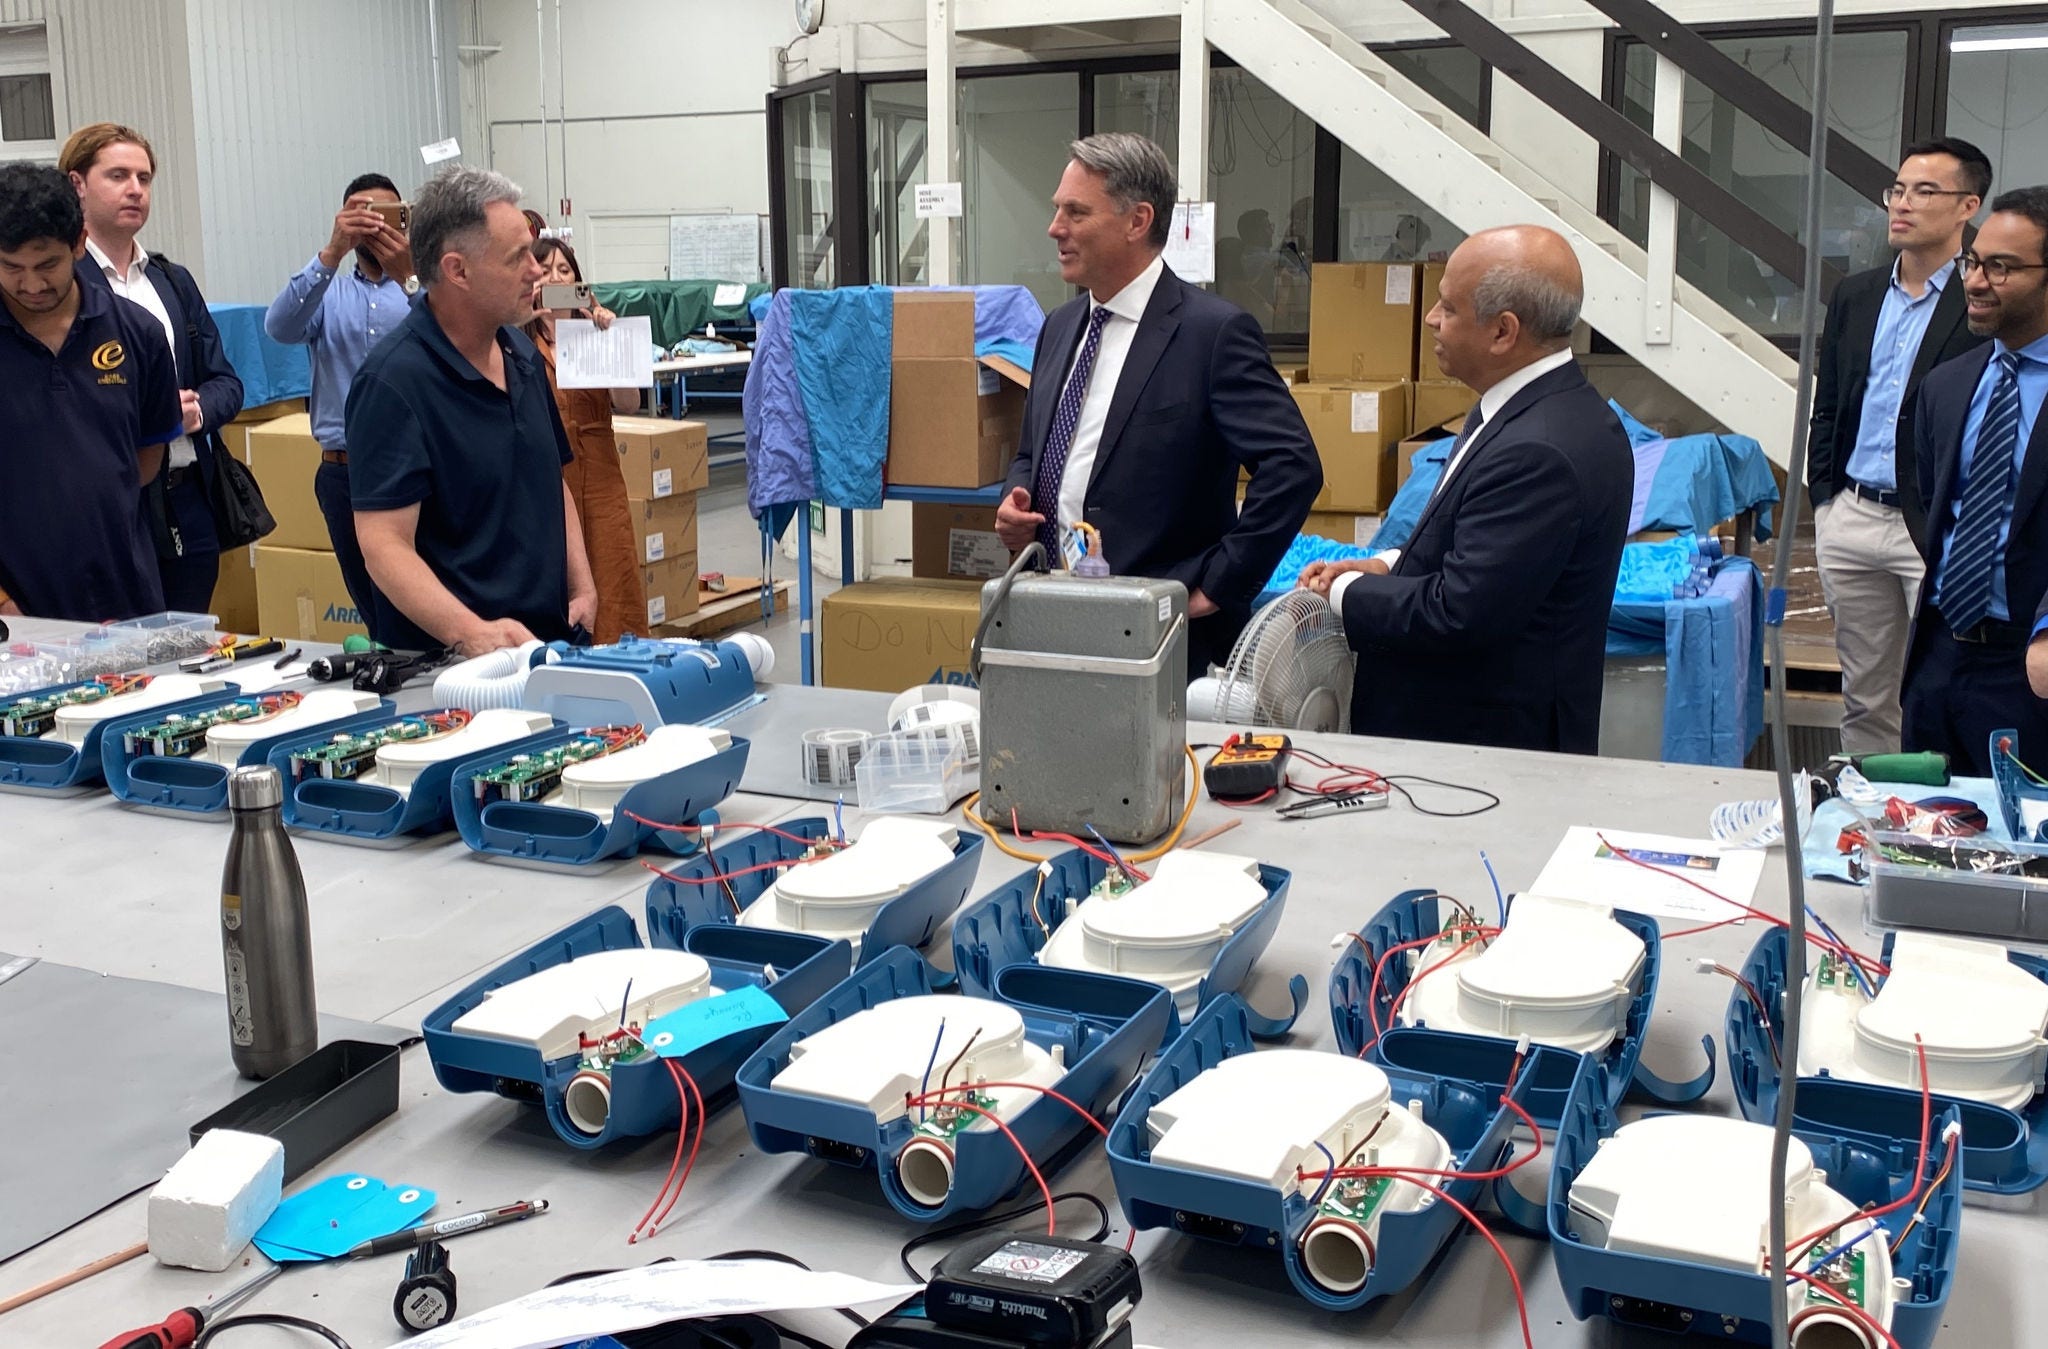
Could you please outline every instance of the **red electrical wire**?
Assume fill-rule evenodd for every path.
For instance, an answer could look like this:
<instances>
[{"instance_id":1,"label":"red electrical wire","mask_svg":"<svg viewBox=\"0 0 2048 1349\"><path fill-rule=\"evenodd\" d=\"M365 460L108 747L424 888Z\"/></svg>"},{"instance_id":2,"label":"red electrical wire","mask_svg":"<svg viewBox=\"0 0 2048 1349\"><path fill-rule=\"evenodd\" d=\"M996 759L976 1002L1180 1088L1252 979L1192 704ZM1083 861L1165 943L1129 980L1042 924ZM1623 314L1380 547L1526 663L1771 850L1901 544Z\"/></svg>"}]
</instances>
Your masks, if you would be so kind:
<instances>
[{"instance_id":1,"label":"red electrical wire","mask_svg":"<svg viewBox=\"0 0 2048 1349\"><path fill-rule=\"evenodd\" d=\"M1368 1173L1376 1177L1383 1176L1404 1182L1431 1193L1455 1209L1490 1245L1509 1277L1513 1291L1525 1349L1535 1349L1528 1319L1526 1299L1519 1275L1503 1246L1483 1221L1462 1203L1446 1191L1424 1181L1411 1178L1415 1174L1435 1174L1406 1172L1399 1168L1368 1168Z\"/></svg>"},{"instance_id":2,"label":"red electrical wire","mask_svg":"<svg viewBox=\"0 0 2048 1349\"><path fill-rule=\"evenodd\" d=\"M727 873L713 872L702 877L685 876L673 873L645 860L639 861L642 867L672 882L701 886L726 882L739 877L754 873L807 864L823 859L791 859L758 864Z\"/></svg>"},{"instance_id":3,"label":"red electrical wire","mask_svg":"<svg viewBox=\"0 0 2048 1349\"><path fill-rule=\"evenodd\" d=\"M1349 1167L1345 1166L1319 1171L1297 1171L1299 1180L1315 1180L1327 1177L1338 1179L1352 1179L1378 1176L1390 1171L1399 1171L1404 1176L1429 1176L1454 1181L1488 1182L1504 1178L1532 1163L1543 1152L1542 1131L1531 1115L1518 1103L1504 1095L1500 1101L1530 1129L1536 1140L1535 1150L1517 1157L1505 1166L1481 1172L1469 1172L1414 1168L1397 1168L1382 1166Z\"/></svg>"},{"instance_id":4,"label":"red electrical wire","mask_svg":"<svg viewBox=\"0 0 2048 1349\"><path fill-rule=\"evenodd\" d=\"M909 1104L924 1105L938 1097L973 1092L988 1088L1003 1088L1029 1090L1062 1103L1084 1120L1107 1141L1110 1131L1097 1117L1070 1098L1056 1090L1031 1083L1003 1081L994 1081L933 1088L912 1099Z\"/></svg>"},{"instance_id":5,"label":"red electrical wire","mask_svg":"<svg viewBox=\"0 0 2048 1349\"><path fill-rule=\"evenodd\" d=\"M1596 832L1596 837L1614 856L1660 876L1677 881L1700 891L1729 906L1741 910L1744 915L1758 918L1781 927L1791 926L1785 920L1727 897L1688 877L1634 856L1630 851L1613 844L1602 834ZM1854 962L1858 967L1882 975L1890 975L1889 967L1846 946L1810 932L1806 936L1808 941ZM1675 934L1666 934L1666 939L1726 925L1739 920L1733 919Z\"/></svg>"},{"instance_id":6,"label":"red electrical wire","mask_svg":"<svg viewBox=\"0 0 2048 1349\"><path fill-rule=\"evenodd\" d=\"M1100 861L1114 870L1127 873L1142 881L1151 879L1147 874L1097 847L1068 834L1058 832L1034 830L1029 832L1028 837L1034 840L1063 842L1082 851Z\"/></svg>"},{"instance_id":7,"label":"red electrical wire","mask_svg":"<svg viewBox=\"0 0 2048 1349\"><path fill-rule=\"evenodd\" d=\"M646 1234L651 1239L668 1217L677 1202L692 1171L708 1124L708 1114L700 1091L691 1074L673 1059L665 1059L672 1070L688 1088L695 1105L697 1126L688 1157L667 1204L656 1218L654 1226Z\"/></svg>"},{"instance_id":8,"label":"red electrical wire","mask_svg":"<svg viewBox=\"0 0 2048 1349\"><path fill-rule=\"evenodd\" d=\"M1375 1017L1375 1037L1359 1051L1361 1057L1375 1047L1386 1031L1398 1024L1398 1013L1409 995L1423 978L1463 958L1469 943L1461 943L1456 951L1440 960L1417 971L1394 998L1388 1010L1388 1021L1386 1029L1379 1028ZM1392 946L1377 962L1368 1007L1376 1008L1382 969L1389 956L1404 950L1434 944L1445 934L1441 932L1428 938ZM1452 928L1444 931L1465 930L1473 931L1477 939L1484 940L1500 935L1502 929L1495 927L1483 927L1476 929Z\"/></svg>"},{"instance_id":9,"label":"red electrical wire","mask_svg":"<svg viewBox=\"0 0 2048 1349\"><path fill-rule=\"evenodd\" d=\"M1907 1194L1899 1199L1874 1209L1862 1210L1789 1244L1787 1248L1788 1254L1810 1251L1813 1245L1853 1222L1881 1217L1915 1202L1930 1181L1926 1174L1927 1163L1932 1144L1931 1121L1931 1090L1924 1046L1921 1037L1916 1033L1915 1040L1921 1080L1922 1110L1921 1132L1913 1183Z\"/></svg>"},{"instance_id":10,"label":"red electrical wire","mask_svg":"<svg viewBox=\"0 0 2048 1349\"><path fill-rule=\"evenodd\" d=\"M664 1058L662 1062L667 1066L678 1094L680 1115L679 1130L674 1156L660 1189L645 1213L629 1234L628 1244L635 1244L641 1231L649 1222L662 1202L681 1165L684 1154L684 1140L689 1131L690 1119L689 1102L679 1069L672 1061Z\"/></svg>"},{"instance_id":11,"label":"red electrical wire","mask_svg":"<svg viewBox=\"0 0 2048 1349\"><path fill-rule=\"evenodd\" d=\"M1883 1339L1889 1349L1902 1349L1899 1341L1887 1330L1883 1324L1863 1308L1854 1304L1835 1290L1803 1271L1788 1270L1790 1277L1805 1283L1818 1290L1836 1303L1839 1309L1846 1312Z\"/></svg>"},{"instance_id":12,"label":"red electrical wire","mask_svg":"<svg viewBox=\"0 0 2048 1349\"><path fill-rule=\"evenodd\" d=\"M1038 1186L1045 1201L1047 1216L1047 1236L1056 1235L1053 1196L1044 1176L1017 1135L996 1113L965 1101L953 1101L948 1103L958 1109L969 1111L989 1120L1005 1135L1017 1150L1026 1168ZM916 1096L906 1092L905 1101L906 1107L917 1104Z\"/></svg>"}]
</instances>

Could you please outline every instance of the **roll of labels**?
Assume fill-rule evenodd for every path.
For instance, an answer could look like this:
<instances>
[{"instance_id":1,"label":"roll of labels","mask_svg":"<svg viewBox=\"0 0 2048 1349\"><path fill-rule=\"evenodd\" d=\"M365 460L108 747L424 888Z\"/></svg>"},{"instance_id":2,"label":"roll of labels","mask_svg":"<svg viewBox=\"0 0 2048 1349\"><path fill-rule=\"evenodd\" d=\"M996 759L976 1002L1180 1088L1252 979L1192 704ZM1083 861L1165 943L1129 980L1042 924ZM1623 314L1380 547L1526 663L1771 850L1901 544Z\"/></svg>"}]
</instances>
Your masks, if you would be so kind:
<instances>
[{"instance_id":1,"label":"roll of labels","mask_svg":"<svg viewBox=\"0 0 2048 1349\"><path fill-rule=\"evenodd\" d=\"M855 770L874 738L869 732L855 729L831 728L803 732L801 748L805 781L813 786L828 787L852 787L855 783Z\"/></svg>"}]
</instances>

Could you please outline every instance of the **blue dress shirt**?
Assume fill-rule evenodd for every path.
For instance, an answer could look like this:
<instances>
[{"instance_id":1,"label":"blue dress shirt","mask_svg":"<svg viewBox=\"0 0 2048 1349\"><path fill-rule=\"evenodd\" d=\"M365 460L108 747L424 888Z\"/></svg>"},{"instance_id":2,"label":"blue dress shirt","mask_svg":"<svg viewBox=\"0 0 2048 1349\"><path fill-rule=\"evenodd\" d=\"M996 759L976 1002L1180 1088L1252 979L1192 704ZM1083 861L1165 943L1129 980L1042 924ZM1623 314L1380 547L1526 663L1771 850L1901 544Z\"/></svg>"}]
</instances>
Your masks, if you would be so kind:
<instances>
[{"instance_id":1,"label":"blue dress shirt","mask_svg":"<svg viewBox=\"0 0 2048 1349\"><path fill-rule=\"evenodd\" d=\"M371 283L350 260L342 272L327 268L316 254L306 267L292 277L267 310L264 325L269 336L280 343L308 345L312 376L310 415L313 436L324 449L346 450L345 409L352 380L372 350L407 319L410 299L401 285L387 276Z\"/></svg>"},{"instance_id":2,"label":"blue dress shirt","mask_svg":"<svg viewBox=\"0 0 2048 1349\"><path fill-rule=\"evenodd\" d=\"M2000 564L1994 568L1988 618L2003 622L2012 621L2006 594L2006 571L2003 561L2009 544L2018 484L2039 411L2048 392L2048 336L2019 349L2018 379L2020 406L2018 440L2013 459L2013 489L2002 503L1997 545ZM1956 479L1950 493L1949 520L1945 523L1941 555L1941 576L1945 582L1957 524L1966 492L1977 440L1994 390L2003 370L1997 355L2010 349L2002 341L1994 343L1993 351L1972 397L1962 439ZM1944 602L1938 589L1935 604Z\"/></svg>"},{"instance_id":3,"label":"blue dress shirt","mask_svg":"<svg viewBox=\"0 0 2048 1349\"><path fill-rule=\"evenodd\" d=\"M1886 290L1872 344L1856 442L1845 468L1851 480L1891 491L1897 487L1896 453L1899 417L1902 403L1920 347L1945 287L1956 273L1953 260L1931 276L1922 294L1916 299L1900 283L1897 263Z\"/></svg>"}]
</instances>

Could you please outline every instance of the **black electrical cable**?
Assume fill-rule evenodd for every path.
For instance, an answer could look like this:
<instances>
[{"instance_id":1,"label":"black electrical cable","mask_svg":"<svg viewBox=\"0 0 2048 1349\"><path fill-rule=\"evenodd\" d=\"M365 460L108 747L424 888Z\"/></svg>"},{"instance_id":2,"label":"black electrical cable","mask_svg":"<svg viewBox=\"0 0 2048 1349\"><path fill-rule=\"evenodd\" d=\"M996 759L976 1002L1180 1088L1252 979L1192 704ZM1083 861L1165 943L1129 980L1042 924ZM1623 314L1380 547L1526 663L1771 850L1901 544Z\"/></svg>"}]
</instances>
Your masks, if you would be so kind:
<instances>
[{"instance_id":1,"label":"black electrical cable","mask_svg":"<svg viewBox=\"0 0 2048 1349\"><path fill-rule=\"evenodd\" d=\"M1383 775L1382 779L1387 782L1391 790L1398 792L1416 813L1439 818L1464 818L1483 814L1501 805L1501 797L1483 788L1448 782L1412 774ZM1432 810L1419 805L1412 794L1399 784L1403 782L1413 782L1485 798L1486 804L1466 811L1446 811Z\"/></svg>"},{"instance_id":2,"label":"black electrical cable","mask_svg":"<svg viewBox=\"0 0 2048 1349\"><path fill-rule=\"evenodd\" d=\"M250 1313L232 1317L207 1325L194 1342L193 1349L204 1349L221 1333L230 1330L262 1325L271 1325L300 1330L322 1338L337 1349L352 1349L347 1341L330 1328L308 1319L279 1313Z\"/></svg>"},{"instance_id":3,"label":"black electrical cable","mask_svg":"<svg viewBox=\"0 0 2048 1349\"><path fill-rule=\"evenodd\" d=\"M905 1243L898 1254L902 1266L911 1278L920 1283L928 1283L930 1275L920 1272L911 1262L910 1255L928 1245L985 1230L1044 1210L1048 1206L1042 1197L1023 1206L998 1214L989 1215L925 1232ZM1085 1240L1100 1241L1108 1236L1111 1224L1107 1206L1095 1195L1081 1190L1052 1195L1053 1205L1071 1201L1084 1202L1092 1206L1097 1215L1097 1230Z\"/></svg>"},{"instance_id":4,"label":"black electrical cable","mask_svg":"<svg viewBox=\"0 0 2048 1349\"><path fill-rule=\"evenodd\" d=\"M809 1272L813 1268L799 1259L784 1252L761 1249L744 1249L722 1253L704 1258L716 1260L738 1260L749 1259L764 1260L787 1264ZM865 1327L870 1324L869 1319L849 1308L834 1308L837 1312L858 1326Z\"/></svg>"}]
</instances>

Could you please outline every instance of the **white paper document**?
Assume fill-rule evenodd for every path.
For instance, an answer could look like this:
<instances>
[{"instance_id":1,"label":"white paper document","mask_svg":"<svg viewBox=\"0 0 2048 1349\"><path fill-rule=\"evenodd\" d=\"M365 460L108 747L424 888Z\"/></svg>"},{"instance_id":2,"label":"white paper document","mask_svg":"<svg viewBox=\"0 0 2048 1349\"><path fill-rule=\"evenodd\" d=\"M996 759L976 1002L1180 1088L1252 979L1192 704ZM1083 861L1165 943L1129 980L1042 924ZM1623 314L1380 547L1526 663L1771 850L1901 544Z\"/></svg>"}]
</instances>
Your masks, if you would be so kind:
<instances>
[{"instance_id":1,"label":"white paper document","mask_svg":"<svg viewBox=\"0 0 2048 1349\"><path fill-rule=\"evenodd\" d=\"M449 160L459 158L461 153L458 141L454 138L448 138L419 148L425 165L431 166Z\"/></svg>"},{"instance_id":2,"label":"white paper document","mask_svg":"<svg viewBox=\"0 0 2048 1349\"><path fill-rule=\"evenodd\" d=\"M746 302L746 283L720 283L714 286L713 306L719 308L729 308Z\"/></svg>"},{"instance_id":3,"label":"white paper document","mask_svg":"<svg viewBox=\"0 0 2048 1349\"><path fill-rule=\"evenodd\" d=\"M1710 923L1745 917L1741 907L1752 904L1766 859L1765 852L1724 846L1705 840L1578 826L1570 828L1529 892L1554 897L1596 901L1644 915ZM1609 845L1629 855L1617 856Z\"/></svg>"},{"instance_id":4,"label":"white paper document","mask_svg":"<svg viewBox=\"0 0 2048 1349\"><path fill-rule=\"evenodd\" d=\"M407 1340L408 1349L547 1349L593 1337L694 1318L852 1307L879 1302L895 1303L920 1290L916 1284L882 1284L837 1273L815 1272L775 1262L757 1261L682 1261L646 1265L542 1289Z\"/></svg>"},{"instance_id":5,"label":"white paper document","mask_svg":"<svg viewBox=\"0 0 2048 1349\"><path fill-rule=\"evenodd\" d=\"M960 218L964 213L962 184L957 182L920 184L915 187L915 216L920 219L941 218Z\"/></svg>"},{"instance_id":6,"label":"white paper document","mask_svg":"<svg viewBox=\"0 0 2048 1349\"><path fill-rule=\"evenodd\" d=\"M1192 203L1182 202L1175 205L1164 255L1165 263L1181 279L1192 284L1203 284L1215 281L1215 202Z\"/></svg>"},{"instance_id":7,"label":"white paper document","mask_svg":"<svg viewBox=\"0 0 2048 1349\"><path fill-rule=\"evenodd\" d=\"M649 387L653 383L651 321L648 316L618 317L602 332L590 320L566 319L556 323L556 357L558 386L567 389Z\"/></svg>"}]
</instances>

